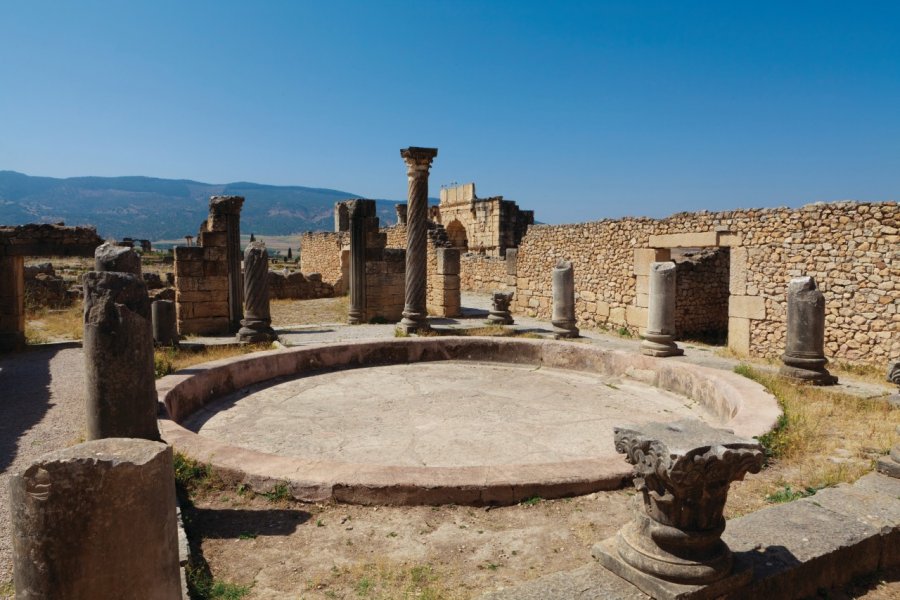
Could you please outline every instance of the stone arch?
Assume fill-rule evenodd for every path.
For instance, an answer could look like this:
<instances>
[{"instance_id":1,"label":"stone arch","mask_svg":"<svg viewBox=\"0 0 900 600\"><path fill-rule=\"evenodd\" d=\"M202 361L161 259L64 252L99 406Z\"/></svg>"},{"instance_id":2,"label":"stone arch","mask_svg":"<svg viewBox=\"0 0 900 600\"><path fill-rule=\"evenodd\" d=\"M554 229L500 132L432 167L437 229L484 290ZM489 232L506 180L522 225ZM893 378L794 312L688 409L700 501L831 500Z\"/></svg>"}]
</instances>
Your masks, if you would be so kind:
<instances>
[{"instance_id":1,"label":"stone arch","mask_svg":"<svg viewBox=\"0 0 900 600\"><path fill-rule=\"evenodd\" d=\"M464 252L468 250L467 234L465 228L459 220L454 219L447 225L446 229L448 237L453 247L459 249Z\"/></svg>"}]
</instances>

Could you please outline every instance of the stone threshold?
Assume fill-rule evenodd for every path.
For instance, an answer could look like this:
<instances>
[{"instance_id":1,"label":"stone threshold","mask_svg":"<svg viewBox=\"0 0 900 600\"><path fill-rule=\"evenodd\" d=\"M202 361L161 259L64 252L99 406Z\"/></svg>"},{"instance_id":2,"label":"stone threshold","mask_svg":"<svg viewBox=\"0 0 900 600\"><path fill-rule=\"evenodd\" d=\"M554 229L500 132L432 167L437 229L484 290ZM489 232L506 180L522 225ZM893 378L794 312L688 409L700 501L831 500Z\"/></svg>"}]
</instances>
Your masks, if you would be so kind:
<instances>
[{"instance_id":1,"label":"stone threshold","mask_svg":"<svg viewBox=\"0 0 900 600\"><path fill-rule=\"evenodd\" d=\"M730 600L789 600L808 597L819 591L843 585L858 577L900 565L900 480L873 472L855 482L821 490L811 497L765 508L754 513L730 520L722 537L742 563L749 563L754 571L750 584L724 597ZM515 587L491 592L481 596L481 600L584 600L600 598L611 600L644 600L651 598L595 561L571 571L555 573Z\"/></svg>"}]
</instances>

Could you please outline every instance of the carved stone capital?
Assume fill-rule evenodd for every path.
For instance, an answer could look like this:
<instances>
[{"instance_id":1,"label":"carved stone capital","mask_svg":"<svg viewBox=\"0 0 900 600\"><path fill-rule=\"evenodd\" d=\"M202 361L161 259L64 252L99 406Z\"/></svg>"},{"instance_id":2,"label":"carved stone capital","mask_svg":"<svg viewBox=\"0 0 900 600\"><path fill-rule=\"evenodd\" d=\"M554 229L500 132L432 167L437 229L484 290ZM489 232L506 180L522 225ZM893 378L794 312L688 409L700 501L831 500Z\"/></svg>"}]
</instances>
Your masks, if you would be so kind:
<instances>
[{"instance_id":1,"label":"carved stone capital","mask_svg":"<svg viewBox=\"0 0 900 600\"><path fill-rule=\"evenodd\" d=\"M433 160L438 154L438 148L409 147L401 150L401 156L407 164L409 177L418 177L427 176Z\"/></svg>"}]
</instances>

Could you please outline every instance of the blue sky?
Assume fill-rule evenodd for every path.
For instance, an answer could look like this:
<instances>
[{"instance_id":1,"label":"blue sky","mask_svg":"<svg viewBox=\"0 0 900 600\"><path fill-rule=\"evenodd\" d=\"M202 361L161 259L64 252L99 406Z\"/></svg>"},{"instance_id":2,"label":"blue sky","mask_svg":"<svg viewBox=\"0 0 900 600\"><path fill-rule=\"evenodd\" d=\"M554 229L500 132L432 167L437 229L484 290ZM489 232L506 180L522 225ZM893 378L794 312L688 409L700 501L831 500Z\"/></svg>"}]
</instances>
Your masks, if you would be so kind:
<instances>
[{"instance_id":1,"label":"blue sky","mask_svg":"<svg viewBox=\"0 0 900 600\"><path fill-rule=\"evenodd\" d=\"M398 149L410 145L439 147L431 178L432 196L443 183L475 181L480 196L505 195L547 222L571 222L629 215L664 216L678 211L788 205L843 199L897 200L900 183L900 2L691 2L407 2L186 2L0 1L0 168L47 176L143 175L223 183L236 180L336 188L370 197L403 199L406 192L405 170Z\"/></svg>"}]
</instances>

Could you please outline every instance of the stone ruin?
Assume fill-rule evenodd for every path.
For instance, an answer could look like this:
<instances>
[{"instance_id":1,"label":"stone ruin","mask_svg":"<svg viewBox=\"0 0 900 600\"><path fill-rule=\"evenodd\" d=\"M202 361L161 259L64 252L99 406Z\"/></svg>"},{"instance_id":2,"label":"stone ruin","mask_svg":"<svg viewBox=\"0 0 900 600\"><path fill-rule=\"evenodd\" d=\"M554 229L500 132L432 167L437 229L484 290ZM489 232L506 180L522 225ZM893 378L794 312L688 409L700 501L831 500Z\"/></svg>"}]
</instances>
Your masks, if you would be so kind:
<instances>
[{"instance_id":1,"label":"stone ruin","mask_svg":"<svg viewBox=\"0 0 900 600\"><path fill-rule=\"evenodd\" d=\"M26 256L93 256L94 251L102 242L94 228L84 227L67 227L61 224L53 225L33 225L7 226L0 227L0 352L21 349L25 343L25 277L24 260Z\"/></svg>"}]
</instances>

